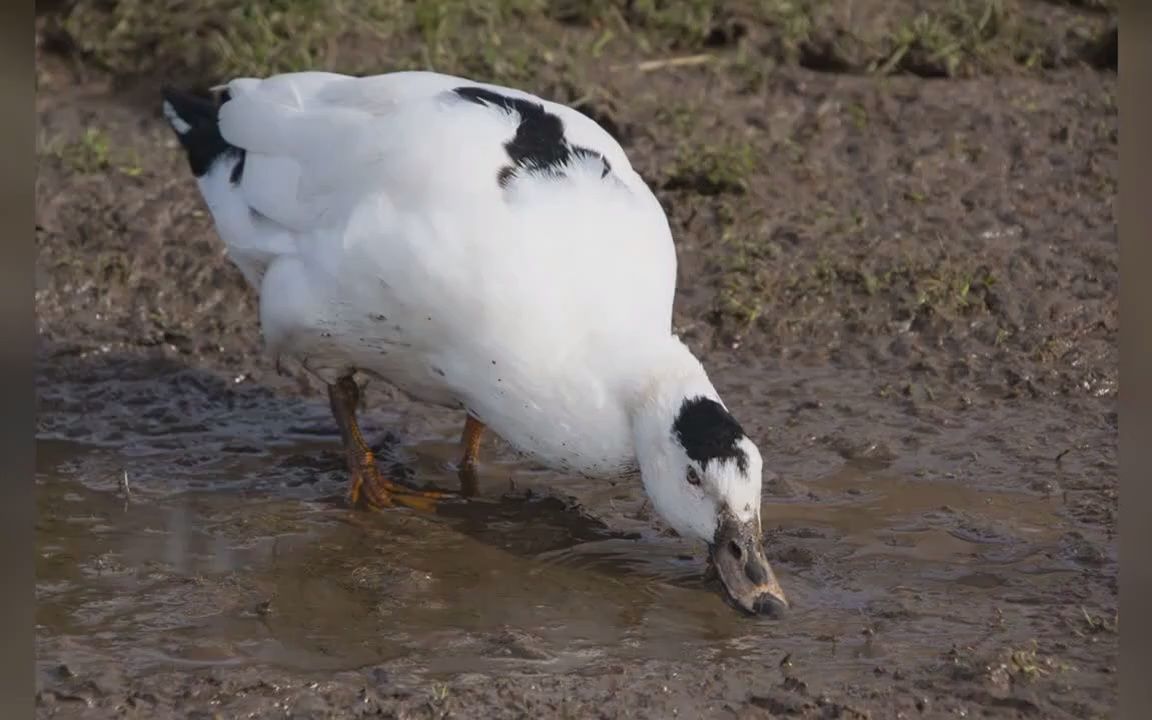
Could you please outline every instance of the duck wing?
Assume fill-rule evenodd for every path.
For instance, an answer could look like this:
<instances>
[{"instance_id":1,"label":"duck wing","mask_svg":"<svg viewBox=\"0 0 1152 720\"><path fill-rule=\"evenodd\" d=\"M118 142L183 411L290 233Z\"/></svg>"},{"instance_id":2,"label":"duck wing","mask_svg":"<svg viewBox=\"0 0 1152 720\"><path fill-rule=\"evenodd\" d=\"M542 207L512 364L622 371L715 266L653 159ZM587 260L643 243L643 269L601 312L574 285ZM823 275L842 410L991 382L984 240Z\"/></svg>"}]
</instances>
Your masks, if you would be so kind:
<instances>
[{"instance_id":1,"label":"duck wing","mask_svg":"<svg viewBox=\"0 0 1152 720\"><path fill-rule=\"evenodd\" d=\"M218 159L192 163L221 235L250 280L257 282L269 263L290 255L330 283L330 294L357 308L402 305L408 314L451 324L425 337L487 338L545 357L598 340L635 342L647 333L668 336L677 265L666 217L646 184L633 169L620 145L593 120L573 109L517 90L430 72L405 72L362 78L318 72L236 79L225 85L216 117L196 121L186 96L169 93L165 111L192 158L191 132L181 133L181 123L196 130L216 123Z\"/></svg>"}]
</instances>

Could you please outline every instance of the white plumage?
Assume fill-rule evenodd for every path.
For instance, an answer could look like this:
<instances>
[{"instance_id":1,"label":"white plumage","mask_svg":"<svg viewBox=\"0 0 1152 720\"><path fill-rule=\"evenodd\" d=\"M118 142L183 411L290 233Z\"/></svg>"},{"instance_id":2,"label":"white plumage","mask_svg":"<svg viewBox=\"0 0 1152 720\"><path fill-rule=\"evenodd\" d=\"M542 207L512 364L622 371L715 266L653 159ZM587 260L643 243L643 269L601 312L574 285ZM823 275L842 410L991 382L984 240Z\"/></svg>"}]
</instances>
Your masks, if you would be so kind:
<instances>
[{"instance_id":1,"label":"white plumage","mask_svg":"<svg viewBox=\"0 0 1152 720\"><path fill-rule=\"evenodd\" d=\"M665 213L618 143L594 121L572 109L516 90L434 73L408 72L365 78L308 72L231 81L210 114L187 95L168 93L164 112L184 144L201 190L231 257L259 293L261 330L272 354L294 357L330 385L353 371L378 376L422 401L465 409L518 449L556 468L598 476L639 470L658 510L680 531L713 543L724 513L759 529L760 455L723 408L702 366L670 330L677 261ZM716 427L679 420L690 402L708 401L720 408ZM687 482L691 468L707 482Z\"/></svg>"}]
</instances>

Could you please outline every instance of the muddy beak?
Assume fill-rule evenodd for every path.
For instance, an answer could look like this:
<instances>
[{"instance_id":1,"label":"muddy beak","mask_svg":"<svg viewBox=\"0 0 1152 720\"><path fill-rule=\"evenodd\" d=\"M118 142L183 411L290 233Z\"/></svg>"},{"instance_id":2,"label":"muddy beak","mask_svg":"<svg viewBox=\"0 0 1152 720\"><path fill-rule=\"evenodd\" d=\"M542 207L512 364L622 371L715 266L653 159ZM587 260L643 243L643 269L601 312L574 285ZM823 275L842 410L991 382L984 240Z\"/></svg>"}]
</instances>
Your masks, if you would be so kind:
<instances>
[{"instance_id":1,"label":"muddy beak","mask_svg":"<svg viewBox=\"0 0 1152 720\"><path fill-rule=\"evenodd\" d=\"M764 554L759 525L755 520L741 523L729 514L725 513L710 547L711 560L715 570L733 603L747 613L780 616L788 607L788 603L771 567Z\"/></svg>"}]
</instances>

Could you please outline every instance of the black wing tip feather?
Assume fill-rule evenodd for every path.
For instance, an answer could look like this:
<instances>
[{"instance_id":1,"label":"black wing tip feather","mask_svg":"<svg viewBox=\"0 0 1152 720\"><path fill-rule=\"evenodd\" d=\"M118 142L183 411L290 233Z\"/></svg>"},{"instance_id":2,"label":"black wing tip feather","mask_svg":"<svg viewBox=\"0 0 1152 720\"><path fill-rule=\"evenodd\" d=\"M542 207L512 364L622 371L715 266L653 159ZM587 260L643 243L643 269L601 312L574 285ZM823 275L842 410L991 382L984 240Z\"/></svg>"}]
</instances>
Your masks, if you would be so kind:
<instances>
[{"instance_id":1,"label":"black wing tip feather","mask_svg":"<svg viewBox=\"0 0 1152 720\"><path fill-rule=\"evenodd\" d=\"M215 123L218 106L210 95L202 94L180 89L166 84L161 90L161 95L163 99L176 113L180 118L192 125L209 124Z\"/></svg>"},{"instance_id":2,"label":"black wing tip feather","mask_svg":"<svg viewBox=\"0 0 1152 720\"><path fill-rule=\"evenodd\" d=\"M220 159L225 156L237 158L230 177L232 184L239 183L243 175L245 151L227 142L219 132L218 113L221 105L231 99L226 88L218 92L197 93L166 85L161 88L164 115L176 134L187 155L190 168L196 177L202 177Z\"/></svg>"},{"instance_id":3,"label":"black wing tip feather","mask_svg":"<svg viewBox=\"0 0 1152 720\"><path fill-rule=\"evenodd\" d=\"M497 183L502 188L507 188L522 170L542 172L554 175L563 174L563 167L576 158L600 160L602 166L600 178L604 180L611 172L611 165L603 154L595 150L571 144L566 135L566 129L560 117L546 110L541 103L518 97L512 97L484 88L472 86L459 86L452 91L459 97L476 104L494 106L516 115L519 120L515 135L504 146L512 164L500 168L497 174Z\"/></svg>"}]
</instances>

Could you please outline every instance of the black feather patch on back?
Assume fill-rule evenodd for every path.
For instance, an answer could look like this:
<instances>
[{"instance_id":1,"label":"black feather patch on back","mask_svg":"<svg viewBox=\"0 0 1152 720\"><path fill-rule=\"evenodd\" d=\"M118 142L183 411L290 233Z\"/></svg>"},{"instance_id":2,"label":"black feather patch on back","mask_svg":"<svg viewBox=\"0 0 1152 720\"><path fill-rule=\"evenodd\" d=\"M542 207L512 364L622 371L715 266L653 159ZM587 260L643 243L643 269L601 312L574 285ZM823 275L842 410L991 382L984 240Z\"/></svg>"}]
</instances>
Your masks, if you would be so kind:
<instances>
[{"instance_id":1,"label":"black feather patch on back","mask_svg":"<svg viewBox=\"0 0 1152 720\"><path fill-rule=\"evenodd\" d=\"M690 458L706 469L711 460L735 460L741 472L746 472L748 460L746 453L736 443L746 435L741 426L721 404L709 398L698 396L684 400L671 429Z\"/></svg>"},{"instance_id":2,"label":"black feather patch on back","mask_svg":"<svg viewBox=\"0 0 1152 720\"><path fill-rule=\"evenodd\" d=\"M513 98L483 88L466 86L457 88L453 91L462 98L477 104L498 107L519 117L520 121L514 137L503 146L513 164L498 171L497 180L501 187L506 187L516 175L518 169L560 174L563 167L577 157L586 158L599 158L604 166L600 177L605 178L611 171L611 166L601 153L587 148L572 145L567 141L562 120L557 116L546 111L542 104L519 98Z\"/></svg>"},{"instance_id":3,"label":"black feather patch on back","mask_svg":"<svg viewBox=\"0 0 1152 720\"><path fill-rule=\"evenodd\" d=\"M176 125L173 119L168 119L186 153L191 171L197 177L201 177L221 158L235 159L236 163L231 170L230 179L233 184L238 184L242 179L246 155L244 150L228 143L221 135L218 122L219 106L231 99L226 89L217 100L170 88L164 88L162 92L164 100L178 119L190 126L182 132Z\"/></svg>"}]
</instances>

